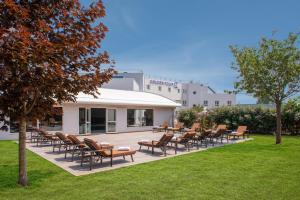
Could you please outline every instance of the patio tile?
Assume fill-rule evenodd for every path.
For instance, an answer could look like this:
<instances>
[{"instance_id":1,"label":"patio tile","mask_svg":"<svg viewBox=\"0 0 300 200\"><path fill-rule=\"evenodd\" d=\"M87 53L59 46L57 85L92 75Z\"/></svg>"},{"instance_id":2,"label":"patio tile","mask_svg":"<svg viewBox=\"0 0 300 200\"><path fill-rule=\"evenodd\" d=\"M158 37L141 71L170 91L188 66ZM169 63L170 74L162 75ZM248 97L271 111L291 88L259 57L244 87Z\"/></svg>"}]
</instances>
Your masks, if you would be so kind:
<instances>
[{"instance_id":1,"label":"patio tile","mask_svg":"<svg viewBox=\"0 0 300 200\"><path fill-rule=\"evenodd\" d=\"M128 133L108 134L104 134L85 136L78 136L82 141L84 137L89 138L96 140L99 143L104 142L108 142L114 145L115 149L122 146L128 146L132 149L137 150L136 154L134 156L134 163L128 155L124 161L122 157L118 158L114 158L112 167L110 167L110 159L103 159L103 164L95 163L92 170L89 170L89 163L84 163L83 167L80 166L80 159L76 158L72 163L71 160L71 155L67 153L67 159L64 158L64 152L58 153L56 152L52 153L52 146L46 145L41 146L37 147L36 144L28 143L26 148L63 169L72 174L76 176L85 175L98 172L110 170L153 161L172 157L189 153L200 151L207 150L207 148L199 148L198 151L195 147L189 151L182 149L184 148L179 149L176 156L174 149L168 149L166 158L163 154L160 149L155 149L155 153L153 156L151 153L151 149L147 151L147 147L142 147L142 151L138 151L139 147L140 146L136 143L141 140L159 140L163 133L164 132L154 133L150 131L144 132L134 132ZM229 144L232 144L249 140L251 140L251 138L243 140L242 139L238 140L232 141ZM227 144L225 143L222 145L215 145L214 147L222 146Z\"/></svg>"}]
</instances>

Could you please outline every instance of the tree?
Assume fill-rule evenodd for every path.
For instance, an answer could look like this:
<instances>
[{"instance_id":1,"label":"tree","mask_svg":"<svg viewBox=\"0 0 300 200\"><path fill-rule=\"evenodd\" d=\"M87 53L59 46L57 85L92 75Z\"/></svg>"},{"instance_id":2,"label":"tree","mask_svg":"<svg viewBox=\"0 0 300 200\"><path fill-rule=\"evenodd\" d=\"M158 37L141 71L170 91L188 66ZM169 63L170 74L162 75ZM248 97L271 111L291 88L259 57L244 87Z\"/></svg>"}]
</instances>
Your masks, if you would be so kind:
<instances>
[{"instance_id":1,"label":"tree","mask_svg":"<svg viewBox=\"0 0 300 200\"><path fill-rule=\"evenodd\" d=\"M9 116L11 121L17 121L19 125L19 184L23 186L27 185L27 176L25 147L26 131L26 124L29 119L35 118L39 118L50 112L52 107L55 103L59 104L66 101L76 101L76 95L81 92L95 96L97 88L109 80L114 72L113 63L110 59L107 52L99 52L99 49L108 29L100 20L105 14L105 9L101 0L94 3L87 7L82 7L79 0L66 1L43 0L39 1L33 0L29 1L17 0L5 0L0 2L0 110L5 116Z\"/></svg>"},{"instance_id":2,"label":"tree","mask_svg":"<svg viewBox=\"0 0 300 200\"><path fill-rule=\"evenodd\" d=\"M239 90L244 90L248 93L252 94L259 99L267 99L276 104L276 144L281 144L282 116L282 102L300 91L300 52L296 45L299 34L295 34L291 33L286 40L281 40L262 38L259 47L249 47L239 48L235 46L230 46L232 52L235 58L232 68L239 72L238 80L235 84L235 88Z\"/></svg>"}]
</instances>

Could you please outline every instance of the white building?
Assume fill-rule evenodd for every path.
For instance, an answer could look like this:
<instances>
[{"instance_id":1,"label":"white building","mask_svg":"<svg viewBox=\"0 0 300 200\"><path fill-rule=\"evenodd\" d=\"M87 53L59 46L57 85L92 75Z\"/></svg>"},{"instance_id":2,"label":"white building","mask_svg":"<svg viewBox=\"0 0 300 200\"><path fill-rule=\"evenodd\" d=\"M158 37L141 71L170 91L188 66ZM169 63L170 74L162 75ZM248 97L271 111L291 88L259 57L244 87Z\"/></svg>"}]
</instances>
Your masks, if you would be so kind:
<instances>
[{"instance_id":1,"label":"white building","mask_svg":"<svg viewBox=\"0 0 300 200\"><path fill-rule=\"evenodd\" d=\"M169 99L155 94L137 91L132 91L109 89L100 88L98 92L100 93L95 99L93 96L80 93L77 97L77 102L66 102L61 105L56 107L58 111L56 115L47 117L43 120L41 120L33 125L48 131L60 131L69 134L86 134L109 133L114 133L140 131L152 130L153 126L161 125L166 120L172 127L174 119L174 112L175 108L181 105L172 101ZM17 132L17 123L11 123L7 132ZM0 138L5 138L6 134L0 131Z\"/></svg>"},{"instance_id":2,"label":"white building","mask_svg":"<svg viewBox=\"0 0 300 200\"><path fill-rule=\"evenodd\" d=\"M234 94L217 93L210 87L202 84L196 83L181 83L173 81L168 81L161 79L153 78L146 76L141 72L137 73L128 73L124 72L114 76L112 80L108 83L102 87L108 88L125 90L142 91L160 95L164 97L168 98L178 103L182 104L182 108L189 108L198 105L210 108L221 106L230 106L236 104L236 98Z\"/></svg>"}]
</instances>

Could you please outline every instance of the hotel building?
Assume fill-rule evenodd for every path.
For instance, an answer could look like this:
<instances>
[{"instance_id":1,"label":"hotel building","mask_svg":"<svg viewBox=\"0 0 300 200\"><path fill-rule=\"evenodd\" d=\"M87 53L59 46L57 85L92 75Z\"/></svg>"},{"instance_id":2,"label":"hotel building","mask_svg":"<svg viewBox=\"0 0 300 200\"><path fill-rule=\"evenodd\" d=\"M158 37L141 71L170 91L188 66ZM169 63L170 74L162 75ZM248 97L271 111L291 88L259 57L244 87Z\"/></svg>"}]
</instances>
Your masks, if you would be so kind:
<instances>
[{"instance_id":1,"label":"hotel building","mask_svg":"<svg viewBox=\"0 0 300 200\"><path fill-rule=\"evenodd\" d=\"M156 94L168 98L177 103L182 104L181 108L190 108L194 106L198 105L209 108L212 108L220 106L230 106L236 104L236 98L234 94L218 93L214 91L211 87L198 83L188 82L188 83L172 81L168 81L163 79L155 78L150 77L145 75L141 72L135 73L127 73L126 72L115 75L111 81L103 86L105 88L118 89L122 90L137 91L141 91Z\"/></svg>"}]
</instances>

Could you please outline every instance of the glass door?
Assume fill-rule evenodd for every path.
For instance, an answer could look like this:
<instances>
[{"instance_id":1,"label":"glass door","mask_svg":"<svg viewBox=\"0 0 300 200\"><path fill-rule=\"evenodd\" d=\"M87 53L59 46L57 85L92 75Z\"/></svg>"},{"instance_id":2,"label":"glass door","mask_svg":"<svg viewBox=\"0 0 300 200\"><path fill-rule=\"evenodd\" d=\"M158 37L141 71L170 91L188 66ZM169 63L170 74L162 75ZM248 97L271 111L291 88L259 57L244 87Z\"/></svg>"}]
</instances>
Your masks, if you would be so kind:
<instances>
[{"instance_id":1,"label":"glass door","mask_svg":"<svg viewBox=\"0 0 300 200\"><path fill-rule=\"evenodd\" d=\"M91 123L90 119L91 119L90 113L90 109L84 108L79 108L79 134L84 134L91 133Z\"/></svg>"},{"instance_id":2,"label":"glass door","mask_svg":"<svg viewBox=\"0 0 300 200\"><path fill-rule=\"evenodd\" d=\"M107 131L108 133L112 133L116 132L116 109L107 109Z\"/></svg>"},{"instance_id":3,"label":"glass door","mask_svg":"<svg viewBox=\"0 0 300 200\"><path fill-rule=\"evenodd\" d=\"M106 109L104 108L91 108L91 133L105 133L106 131Z\"/></svg>"},{"instance_id":4,"label":"glass door","mask_svg":"<svg viewBox=\"0 0 300 200\"><path fill-rule=\"evenodd\" d=\"M86 129L86 109L84 108L79 108L79 134L86 134L87 130Z\"/></svg>"}]
</instances>

